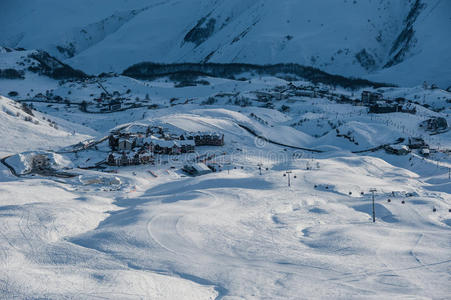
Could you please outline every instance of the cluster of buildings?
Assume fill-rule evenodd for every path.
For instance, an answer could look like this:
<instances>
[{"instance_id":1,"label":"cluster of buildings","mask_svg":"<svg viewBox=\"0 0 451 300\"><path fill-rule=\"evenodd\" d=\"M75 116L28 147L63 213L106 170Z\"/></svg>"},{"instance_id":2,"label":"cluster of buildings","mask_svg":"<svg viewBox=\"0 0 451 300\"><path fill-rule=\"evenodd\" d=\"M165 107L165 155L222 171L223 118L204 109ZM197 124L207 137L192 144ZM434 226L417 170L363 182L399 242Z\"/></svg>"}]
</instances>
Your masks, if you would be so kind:
<instances>
[{"instance_id":1,"label":"cluster of buildings","mask_svg":"<svg viewBox=\"0 0 451 300\"><path fill-rule=\"evenodd\" d=\"M194 152L196 146L224 146L224 135L219 133L207 132L188 133L184 132L172 133L160 126L131 125L114 132L108 137L108 143L111 150L107 160L108 165L120 166L146 164L155 164L155 155L177 155Z\"/></svg>"},{"instance_id":2,"label":"cluster of buildings","mask_svg":"<svg viewBox=\"0 0 451 300\"><path fill-rule=\"evenodd\" d=\"M406 155L412 151L413 149L417 149L421 155L425 157L429 156L430 152L429 145L425 143L424 139L423 139L419 137L409 137L407 143L405 144L399 144L387 145L384 147L387 153L398 155Z\"/></svg>"},{"instance_id":3,"label":"cluster of buildings","mask_svg":"<svg viewBox=\"0 0 451 300\"><path fill-rule=\"evenodd\" d=\"M377 92L363 91L361 95L361 101L362 105L369 107L369 113L375 113L377 114L384 113L401 112L415 114L416 112L416 108L409 105L404 98L388 99L384 99L383 94Z\"/></svg>"},{"instance_id":4,"label":"cluster of buildings","mask_svg":"<svg viewBox=\"0 0 451 300\"><path fill-rule=\"evenodd\" d=\"M97 106L100 107L100 112L116 111L120 110L122 107L122 102L126 100L131 100L128 98L124 98L120 96L119 92L116 91L111 94L107 92L106 93L106 89L105 92L102 92L99 97L93 99L96 103L97 101Z\"/></svg>"},{"instance_id":5,"label":"cluster of buildings","mask_svg":"<svg viewBox=\"0 0 451 300\"><path fill-rule=\"evenodd\" d=\"M258 101L280 100L287 99L294 96L298 96L314 98L325 98L338 103L346 103L367 106L369 109L369 113L386 113L399 112L416 114L416 108L412 105L404 98L400 97L393 99L386 99L382 93L378 92L374 92L366 90L361 93L361 100L359 101L346 95L335 93L330 89L326 87L322 87L306 85L297 86L291 83L286 87L277 87L271 92L255 92Z\"/></svg>"},{"instance_id":6,"label":"cluster of buildings","mask_svg":"<svg viewBox=\"0 0 451 300\"><path fill-rule=\"evenodd\" d=\"M441 117L435 117L426 120L420 123L419 127L423 128L428 131L437 132L443 131L447 130L448 126L447 121L445 118Z\"/></svg>"},{"instance_id":7,"label":"cluster of buildings","mask_svg":"<svg viewBox=\"0 0 451 300\"><path fill-rule=\"evenodd\" d=\"M268 98L278 100L288 99L290 97L298 97L321 98L326 98L330 100L339 101L342 95L334 94L329 88L310 85L303 85L297 86L292 83L289 83L288 86L278 86L274 88L274 92L270 93L258 93L256 94L258 98Z\"/></svg>"},{"instance_id":8,"label":"cluster of buildings","mask_svg":"<svg viewBox=\"0 0 451 300\"><path fill-rule=\"evenodd\" d=\"M376 104L378 101L382 101L383 99L383 95L382 93L366 91L363 91L361 95L361 100L363 105L368 105Z\"/></svg>"}]
</instances>

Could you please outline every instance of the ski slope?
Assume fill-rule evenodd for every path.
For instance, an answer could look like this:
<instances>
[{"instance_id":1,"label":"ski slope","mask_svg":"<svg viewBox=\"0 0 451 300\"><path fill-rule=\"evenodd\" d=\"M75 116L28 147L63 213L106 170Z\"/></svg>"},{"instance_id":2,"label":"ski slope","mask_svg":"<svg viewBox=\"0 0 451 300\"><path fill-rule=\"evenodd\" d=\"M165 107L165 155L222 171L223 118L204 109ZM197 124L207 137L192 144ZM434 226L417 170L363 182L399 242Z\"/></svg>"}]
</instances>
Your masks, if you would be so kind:
<instances>
[{"instance_id":1,"label":"ski slope","mask_svg":"<svg viewBox=\"0 0 451 300\"><path fill-rule=\"evenodd\" d=\"M52 148L70 145L89 138L95 133L94 131L79 125L74 124L56 117L50 116L34 111L32 117L21 109L21 105L7 98L0 96L0 129L4 141L0 147L0 155L12 154L28 150L47 150ZM49 120L56 123L56 129L53 123L50 123Z\"/></svg>"},{"instance_id":2,"label":"ski slope","mask_svg":"<svg viewBox=\"0 0 451 300\"><path fill-rule=\"evenodd\" d=\"M25 298L29 295L53 298L70 297L123 299L152 298L172 299L182 297L186 299L242 298L257 299L270 297L274 299L317 298L396 298L401 297L446 298L450 291L449 214L446 209L451 204L448 194L424 190L417 174L393 166L379 159L353 156L325 159L315 158L321 169L306 171L305 164L309 159L286 162L265 162L269 169L260 176L254 163L249 163L249 158L236 158L245 168L194 178L179 177L156 168L157 178L146 172L147 167L121 170L118 175L125 184L119 191L112 192L93 186L82 186L74 180L59 184L46 179L29 179L25 181L4 183L1 197L2 237L2 294ZM371 223L370 194L360 195L360 191L368 191L370 187L377 187L376 209L377 223ZM390 190L416 191L417 196L406 198L401 194L390 196ZM292 186L287 188L282 172L287 169L293 170ZM27 275L23 276L21 271L26 265ZM433 214L432 207L439 209Z\"/></svg>"},{"instance_id":3,"label":"ski slope","mask_svg":"<svg viewBox=\"0 0 451 300\"><path fill-rule=\"evenodd\" d=\"M319 154L305 153L268 143L262 144L237 124L246 124L282 142L311 145L314 137L275 135L287 119L285 115L265 109L254 110L272 125L264 125L248 117L246 109L206 108L190 105L157 111L139 123L167 123L182 130L221 131L227 136L224 148L207 147L198 153L223 153L217 160L226 164L223 171L198 177L187 177L177 170L186 162L183 156L166 164L122 167L114 174L91 170L72 169L82 177L52 179L39 176L25 176L18 180L1 168L0 221L1 256L0 289L2 296L22 298L34 297L99 299L225 299L372 298L446 298L449 294L451 257L449 253L451 217L448 211L451 205L445 169L437 171L434 161L418 159L412 168L408 158L377 152L368 156L352 154L346 146ZM376 188L376 223L371 222L371 188ZM291 186L287 186L286 170L291 170ZM377 141L369 136L368 143L379 143L384 137ZM263 163L263 173L259 176L258 163ZM129 112L117 112L125 119ZM102 131L104 124L92 129ZM94 178L111 178L95 182ZM74 154L61 154L67 159Z\"/></svg>"},{"instance_id":4,"label":"ski slope","mask_svg":"<svg viewBox=\"0 0 451 300\"><path fill-rule=\"evenodd\" d=\"M101 253L70 243L66 238L94 229L107 215L107 211L113 212L118 209L112 203L112 199L97 195L89 196L76 188L44 179L30 180L23 182L17 181L2 185L2 192L0 196L1 206L0 214L1 218L0 237L1 241L0 262L1 294L4 299L21 298L43 298L56 299L60 298L109 299L174 299L178 298L191 299L214 299L216 292L211 288L205 288L189 281L136 269L131 269L126 265L117 261L110 255Z\"/></svg>"}]
</instances>

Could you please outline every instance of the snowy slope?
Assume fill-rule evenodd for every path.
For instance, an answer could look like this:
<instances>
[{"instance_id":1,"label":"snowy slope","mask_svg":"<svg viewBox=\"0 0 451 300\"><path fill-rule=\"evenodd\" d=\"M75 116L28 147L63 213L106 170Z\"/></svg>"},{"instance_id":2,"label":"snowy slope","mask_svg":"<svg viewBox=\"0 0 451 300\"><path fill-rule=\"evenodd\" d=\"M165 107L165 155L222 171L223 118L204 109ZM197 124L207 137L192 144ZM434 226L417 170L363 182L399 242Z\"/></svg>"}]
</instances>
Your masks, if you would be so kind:
<instances>
[{"instance_id":1,"label":"snowy slope","mask_svg":"<svg viewBox=\"0 0 451 300\"><path fill-rule=\"evenodd\" d=\"M42 48L73 66L90 73L99 73L105 71L121 71L133 64L144 61L165 62L241 62L263 64L267 63L290 62L314 66L329 72L352 76L368 76L378 80L410 85L421 83L425 80L446 87L450 85L451 43L446 37L451 27L449 16L451 5L450 1L430 0L371 1L365 0L292 1L242 0L221 1L203 0L173 1L113 0L66 2L48 0L36 2L29 0L17 1L7 0L2 2L0 12L0 45L31 49Z\"/></svg>"},{"instance_id":2,"label":"snowy slope","mask_svg":"<svg viewBox=\"0 0 451 300\"><path fill-rule=\"evenodd\" d=\"M449 155L437 152L425 159L414 152L405 156L394 156L383 151L354 154L350 152L389 143L402 136L422 135L432 148L451 148L450 131L433 137L418 128L418 123L431 115L446 116L445 112L433 112L423 107L418 114L393 113L384 115L367 114L364 107L338 103L324 98L296 97L274 101L275 106L290 105L286 112L260 107L261 103L252 102L242 107L220 96L213 105L201 104L210 95L239 93L250 95L255 91L287 86L289 82L273 78L259 78L244 82L212 78L209 86L174 88L173 83L162 80L144 82L122 77L105 79L105 86L123 91L131 87L138 96L150 93L153 103L166 104L162 109L150 109L146 106L108 113L86 113L62 103L32 102L43 113L35 112L35 118L54 118L62 128L60 136L53 132L54 128L41 121L37 124L25 121L19 104L1 97L0 135L12 151L36 150L47 142L54 148L74 142L85 134L105 136L111 128L131 124L156 124L188 131L217 131L225 134L225 146L196 147L196 153L170 156L160 155L156 164L84 170L75 168L84 162L100 161L108 155L107 142L87 150L55 155L52 159L61 167L75 167L67 171L79 175L72 178L45 177L37 174L15 177L0 163L0 298L165 299L353 299L446 298L450 293L450 271L451 191L448 177ZM198 177L188 177L179 169L197 155L217 154L214 160L223 166L221 171ZM438 106L447 105L448 93L436 90L393 88L385 92L392 96L417 96ZM99 89L88 82L70 82L72 93L68 95L65 84L54 88L56 94L62 92L75 102ZM311 153L259 140L238 125L244 125L271 140L291 145L326 149L325 153ZM20 170L27 167L27 158L33 151L10 157L6 162ZM369 189L376 188L376 223L371 222L371 196ZM191 98L190 104L170 105L170 97ZM359 145L336 135L336 129L353 137ZM26 93L33 78L26 77L20 94ZM8 87L9 80L1 80L1 86ZM292 171L288 187L286 171ZM317 138L312 133L329 132ZM335 92L352 93L338 88ZM257 168L263 163L262 174Z\"/></svg>"},{"instance_id":3,"label":"snowy slope","mask_svg":"<svg viewBox=\"0 0 451 300\"><path fill-rule=\"evenodd\" d=\"M34 111L32 116L23 111L19 104L7 98L0 96L0 129L3 142L0 147L0 155L9 154L29 150L45 150L51 148L65 146L84 140L90 137L89 133L94 134L96 132L82 126L65 121L61 119Z\"/></svg>"},{"instance_id":4,"label":"snowy slope","mask_svg":"<svg viewBox=\"0 0 451 300\"><path fill-rule=\"evenodd\" d=\"M5 266L0 271L2 292L7 296L15 295L24 299L30 295L54 298L163 299L246 299L353 298L356 294L361 298L446 298L449 293L449 244L450 220L448 208L451 203L448 194L438 191L430 192L421 175L394 165L379 158L366 156L342 156L287 160L283 164L275 157L268 156L264 166L269 168L260 175L256 166L259 157L254 153L233 154L233 164L244 167L194 178L185 177L163 165L122 167L117 175L123 183L119 190L112 191L106 186L80 184L77 180L66 180L64 185L49 180L28 178L13 182L6 182L0 195L3 245L0 260ZM372 187L377 187L376 206L377 223L371 223L371 196L366 192ZM187 125L216 126L217 121L200 118ZM287 187L286 177L282 176L284 170L293 170L292 187ZM252 149L252 139L242 134L241 143ZM85 171L87 176L108 176L101 172ZM268 144L263 150L269 152L281 150ZM321 166L312 170L304 170L307 163ZM414 197L406 197L405 192L413 193ZM432 164L423 169L436 169ZM151 169L158 177L149 175ZM40 196L54 194L58 197Z\"/></svg>"},{"instance_id":5,"label":"snowy slope","mask_svg":"<svg viewBox=\"0 0 451 300\"><path fill-rule=\"evenodd\" d=\"M65 240L67 236L77 235L93 229L109 215L105 212L117 210L111 199L100 195L87 196L77 191L78 187L74 184L69 191L66 185L43 179L22 181L2 183L0 224L0 239L1 243L0 254L0 291L0 298L5 299L21 299L36 298L59 299L63 298L106 299L214 299L217 294L212 287L205 287L187 280L137 269L131 269L109 256L73 244Z\"/></svg>"}]
</instances>

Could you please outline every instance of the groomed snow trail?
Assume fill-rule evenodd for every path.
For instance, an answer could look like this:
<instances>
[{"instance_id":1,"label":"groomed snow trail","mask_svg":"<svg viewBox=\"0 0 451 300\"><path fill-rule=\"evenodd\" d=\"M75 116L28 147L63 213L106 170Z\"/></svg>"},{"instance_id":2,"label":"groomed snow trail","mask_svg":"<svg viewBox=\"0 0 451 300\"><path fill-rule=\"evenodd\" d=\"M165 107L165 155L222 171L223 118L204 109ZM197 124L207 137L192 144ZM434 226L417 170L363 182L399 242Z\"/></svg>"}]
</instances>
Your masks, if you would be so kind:
<instances>
[{"instance_id":1,"label":"groomed snow trail","mask_svg":"<svg viewBox=\"0 0 451 300\"><path fill-rule=\"evenodd\" d=\"M24 181L16 181L1 185L0 200L0 263L0 298L5 299L18 298L22 299L35 298L59 299L64 298L87 299L214 299L217 294L213 289L196 284L189 280L175 278L156 273L132 269L108 254L74 244L68 241L72 237L94 229L108 216L107 211L111 212L117 209L108 198L102 197L96 190L83 188L82 195L78 194L77 185L70 186L43 179L28 179ZM90 197L85 193L91 193Z\"/></svg>"},{"instance_id":2,"label":"groomed snow trail","mask_svg":"<svg viewBox=\"0 0 451 300\"><path fill-rule=\"evenodd\" d=\"M321 160L322 169L311 172L294 168L297 175L289 189L286 185L286 179L279 170L269 170L260 176L255 168L246 165L243 170L235 170L193 178L150 179L152 183L145 183L138 187L138 191L116 198L116 206L121 207L94 230L73 239L74 243L108 254L137 270L147 270L190 280L205 286L214 286L219 298L230 299L241 297L248 299L270 298L275 299L307 298L313 295L318 298L387 297L445 297L450 292L447 283L451 278L449 248L450 242L450 228L432 213L431 207L443 200L426 195L415 197L392 197L392 202L386 202L388 194L380 194L376 200L377 222L373 224L370 217L370 195L351 196L341 191L351 188L368 190L374 176L382 171L387 175L377 183L387 189L401 188L400 183L392 181L393 167L373 158L352 158L360 163L357 172L361 180L358 186L349 184L352 174L340 178L335 176L335 168L340 169L349 163L349 158ZM419 185L414 179L406 178L402 185L405 187ZM325 189L320 180L327 180L329 188ZM313 182L318 182L319 188L313 188Z\"/></svg>"}]
</instances>

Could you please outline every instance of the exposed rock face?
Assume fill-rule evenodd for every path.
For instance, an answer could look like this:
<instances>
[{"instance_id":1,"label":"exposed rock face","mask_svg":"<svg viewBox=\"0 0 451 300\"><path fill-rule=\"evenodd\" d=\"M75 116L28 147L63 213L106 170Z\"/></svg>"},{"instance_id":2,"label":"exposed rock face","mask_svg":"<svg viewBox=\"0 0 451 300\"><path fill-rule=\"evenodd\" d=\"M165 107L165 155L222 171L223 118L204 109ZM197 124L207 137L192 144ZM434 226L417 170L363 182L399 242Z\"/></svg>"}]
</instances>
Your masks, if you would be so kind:
<instances>
[{"instance_id":1,"label":"exposed rock face","mask_svg":"<svg viewBox=\"0 0 451 300\"><path fill-rule=\"evenodd\" d=\"M206 18L202 18L197 24L195 27L194 27L185 35L184 40L186 42L191 42L197 45L198 46L205 41L214 33L216 21L213 17L207 20Z\"/></svg>"},{"instance_id":2,"label":"exposed rock face","mask_svg":"<svg viewBox=\"0 0 451 300\"><path fill-rule=\"evenodd\" d=\"M402 85L420 85L425 79L443 88L450 86L451 70L440 72L435 71L451 63L451 42L448 37L451 26L451 20L447 12L451 11L451 1L425 0L328 0L278 1L256 0L186 0L182 1L110 0L82 0L51 5L52 1L21 0L20 5L12 2L0 19L0 45L11 48L42 49L61 61L90 74L99 74L103 72L122 72L132 65L146 61L160 63L245 63L258 65L288 63L310 66L332 74L367 78L375 81L390 82Z\"/></svg>"},{"instance_id":3,"label":"exposed rock face","mask_svg":"<svg viewBox=\"0 0 451 300\"><path fill-rule=\"evenodd\" d=\"M386 63L384 67L387 68L400 63L403 61L417 42L415 35L414 24L421 12L426 6L421 0L416 0L411 9L409 13L404 21L404 26L402 30L394 42L390 52L391 59Z\"/></svg>"}]
</instances>

